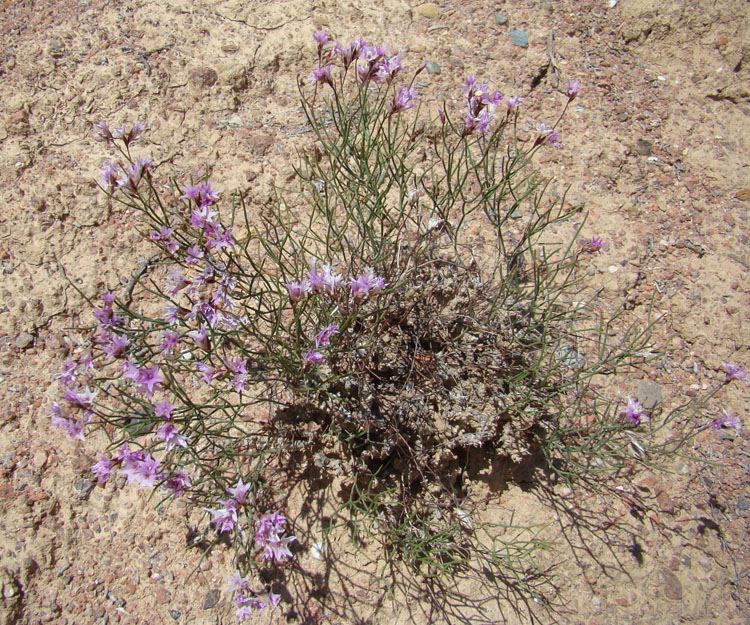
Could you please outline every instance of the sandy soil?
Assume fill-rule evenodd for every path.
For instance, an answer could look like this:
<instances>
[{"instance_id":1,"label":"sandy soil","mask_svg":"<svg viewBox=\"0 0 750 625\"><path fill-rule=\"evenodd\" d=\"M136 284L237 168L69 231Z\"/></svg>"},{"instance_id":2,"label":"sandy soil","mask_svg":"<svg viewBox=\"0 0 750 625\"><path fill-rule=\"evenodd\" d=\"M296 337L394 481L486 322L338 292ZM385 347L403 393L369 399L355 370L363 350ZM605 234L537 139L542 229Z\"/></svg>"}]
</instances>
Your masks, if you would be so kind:
<instances>
[{"instance_id":1,"label":"sandy soil","mask_svg":"<svg viewBox=\"0 0 750 625\"><path fill-rule=\"evenodd\" d=\"M93 184L107 151L91 138L92 123L145 121L150 128L142 148L185 180L208 173L222 191L244 190L258 207L270 196L272 182L288 179L296 147L307 140L295 83L314 63L313 33L321 27L341 41L361 36L399 50L411 69L428 60L440 64L441 74L421 74L419 87L428 106L458 98L465 74L476 74L509 94L525 95L524 116L530 121L555 119L568 80L579 79L582 93L563 123L563 148L546 152L541 169L557 178L553 194L570 186L569 203L583 202L591 213L583 233L610 241L609 250L591 259L590 284L602 286L611 306L624 302L637 317L652 298L667 320L662 335L672 334L674 351L642 380L622 379L622 394L633 394L643 381L658 385L665 410L723 377L722 361L749 366L748 337L750 319L748 213L750 198L750 20L744 0L673 0L668 2L585 0L483 2L468 0L419 5L400 0L378 2L217 0L5 2L0 6L0 32L5 45L0 59L0 175L3 204L0 231L0 623L231 623L233 618L225 589L229 563L222 552L203 562L196 551L184 552L188 524L183 507L155 510L143 492L92 487L89 466L102 441L74 444L51 427L47 410L55 388L53 377L68 348L65 329L87 316L87 305L72 283L90 297L125 284L147 249L134 231L134 217L109 203ZM540 623L750 623L749 450L746 435L726 430L701 436L689 451L711 464L677 460L671 474L640 474L632 490L642 501L629 506L558 490L553 501L514 486L485 512L500 521L540 523L559 590L552 613L536 610ZM359 576L343 570L311 593L324 599L282 604L270 622L351 623L461 622L462 615L478 622L529 622L499 604L491 616L436 609L426 596L406 604L367 584L366 566ZM750 425L747 385L728 385L708 407L714 414L725 408ZM528 33L529 47L514 46L508 34L514 27ZM307 551L299 556L303 566L316 567Z\"/></svg>"}]
</instances>

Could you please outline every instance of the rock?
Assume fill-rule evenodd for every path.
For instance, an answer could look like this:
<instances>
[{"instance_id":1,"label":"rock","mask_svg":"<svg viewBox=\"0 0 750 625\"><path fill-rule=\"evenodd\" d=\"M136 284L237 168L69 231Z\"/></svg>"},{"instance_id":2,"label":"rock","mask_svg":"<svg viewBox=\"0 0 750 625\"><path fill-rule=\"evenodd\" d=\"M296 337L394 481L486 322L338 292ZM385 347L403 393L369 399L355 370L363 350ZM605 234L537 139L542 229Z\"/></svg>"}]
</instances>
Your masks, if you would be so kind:
<instances>
[{"instance_id":1,"label":"rock","mask_svg":"<svg viewBox=\"0 0 750 625\"><path fill-rule=\"evenodd\" d=\"M201 88L208 88L214 85L218 79L218 74L214 69L207 67L200 67L190 71L189 75L189 79L192 83Z\"/></svg>"},{"instance_id":2,"label":"rock","mask_svg":"<svg viewBox=\"0 0 750 625\"><path fill-rule=\"evenodd\" d=\"M524 48L528 47L529 43L527 34L522 30L515 29L510 31L510 38L512 42L516 45Z\"/></svg>"},{"instance_id":3,"label":"rock","mask_svg":"<svg viewBox=\"0 0 750 625\"><path fill-rule=\"evenodd\" d=\"M170 593L162 586L157 586L155 594L157 601L161 604L166 604L170 602L171 598Z\"/></svg>"},{"instance_id":4,"label":"rock","mask_svg":"<svg viewBox=\"0 0 750 625\"><path fill-rule=\"evenodd\" d=\"M413 8L414 14L430 19L437 17L439 12L439 8L437 4L433 3L424 3Z\"/></svg>"},{"instance_id":5,"label":"rock","mask_svg":"<svg viewBox=\"0 0 750 625\"><path fill-rule=\"evenodd\" d=\"M30 334L26 332L23 332L17 336L15 342L16 347L22 350L24 350L32 346L34 341L34 337Z\"/></svg>"},{"instance_id":6,"label":"rock","mask_svg":"<svg viewBox=\"0 0 750 625\"><path fill-rule=\"evenodd\" d=\"M271 135L267 134L259 134L250 137L247 141L250 151L257 156L264 156L275 142L275 138Z\"/></svg>"},{"instance_id":7,"label":"rock","mask_svg":"<svg viewBox=\"0 0 750 625\"><path fill-rule=\"evenodd\" d=\"M554 9L554 2L551 0L542 0L541 4L542 8L548 11L553 11Z\"/></svg>"},{"instance_id":8,"label":"rock","mask_svg":"<svg viewBox=\"0 0 750 625\"><path fill-rule=\"evenodd\" d=\"M735 198L740 200L742 201L746 201L750 200L750 188L745 188L735 193Z\"/></svg>"},{"instance_id":9,"label":"rock","mask_svg":"<svg viewBox=\"0 0 750 625\"><path fill-rule=\"evenodd\" d=\"M671 571L663 568L662 573L664 581L664 594L668 599L677 600L681 600L683 592L681 583L678 577Z\"/></svg>"},{"instance_id":10,"label":"rock","mask_svg":"<svg viewBox=\"0 0 750 625\"><path fill-rule=\"evenodd\" d=\"M636 399L646 410L650 411L663 402L663 398L660 385L654 382L643 380L639 384L636 391Z\"/></svg>"},{"instance_id":11,"label":"rock","mask_svg":"<svg viewBox=\"0 0 750 625\"><path fill-rule=\"evenodd\" d=\"M426 63L426 69L429 74L434 74L438 75L441 74L441 69L440 65L434 62L431 61Z\"/></svg>"},{"instance_id":12,"label":"rock","mask_svg":"<svg viewBox=\"0 0 750 625\"><path fill-rule=\"evenodd\" d=\"M495 15L495 20L496 24L500 25L504 25L508 22L508 18L506 14L501 12Z\"/></svg>"},{"instance_id":13,"label":"rock","mask_svg":"<svg viewBox=\"0 0 750 625\"><path fill-rule=\"evenodd\" d=\"M176 610L169 610L170 617L175 620L177 620L180 618L181 614L182 613Z\"/></svg>"},{"instance_id":14,"label":"rock","mask_svg":"<svg viewBox=\"0 0 750 625\"><path fill-rule=\"evenodd\" d=\"M225 43L221 45L221 50L226 53L233 53L239 51L239 47L236 43L230 42L229 43Z\"/></svg>"},{"instance_id":15,"label":"rock","mask_svg":"<svg viewBox=\"0 0 750 625\"><path fill-rule=\"evenodd\" d=\"M652 149L652 144L650 141L643 139L639 139L635 147L635 151L640 155L647 156L651 155Z\"/></svg>"},{"instance_id":16,"label":"rock","mask_svg":"<svg viewBox=\"0 0 750 625\"><path fill-rule=\"evenodd\" d=\"M628 121L629 117L629 116L628 112L623 111L619 113L617 117L618 121L623 122Z\"/></svg>"},{"instance_id":17,"label":"rock","mask_svg":"<svg viewBox=\"0 0 750 625\"><path fill-rule=\"evenodd\" d=\"M220 600L220 589L214 589L207 592L204 600L203 609L206 610L213 608Z\"/></svg>"},{"instance_id":18,"label":"rock","mask_svg":"<svg viewBox=\"0 0 750 625\"><path fill-rule=\"evenodd\" d=\"M90 496L91 491L94 487L94 483L87 479L81 479L76 482L75 486L78 493L78 497L82 499L86 499Z\"/></svg>"},{"instance_id":19,"label":"rock","mask_svg":"<svg viewBox=\"0 0 750 625\"><path fill-rule=\"evenodd\" d=\"M670 497L666 491L662 491L657 494L656 499L660 509L664 512L668 514L674 514L676 507L674 500Z\"/></svg>"}]
</instances>

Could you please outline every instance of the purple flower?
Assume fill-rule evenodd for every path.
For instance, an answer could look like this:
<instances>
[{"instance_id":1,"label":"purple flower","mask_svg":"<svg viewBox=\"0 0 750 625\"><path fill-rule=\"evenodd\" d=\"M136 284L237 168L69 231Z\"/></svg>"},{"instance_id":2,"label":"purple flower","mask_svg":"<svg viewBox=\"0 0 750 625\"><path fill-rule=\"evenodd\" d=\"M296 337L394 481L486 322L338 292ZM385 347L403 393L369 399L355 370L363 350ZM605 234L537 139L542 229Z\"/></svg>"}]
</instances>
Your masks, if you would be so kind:
<instances>
[{"instance_id":1,"label":"purple flower","mask_svg":"<svg viewBox=\"0 0 750 625\"><path fill-rule=\"evenodd\" d=\"M160 346L162 353L166 355L171 353L176 347L178 343L179 339L179 334L176 332L165 331L164 333L162 342Z\"/></svg>"},{"instance_id":2,"label":"purple flower","mask_svg":"<svg viewBox=\"0 0 750 625\"><path fill-rule=\"evenodd\" d=\"M188 476L183 471L177 471L176 473L169 477L163 485L166 489L171 491L175 496L179 496L183 494L187 488L190 488L192 484Z\"/></svg>"},{"instance_id":3,"label":"purple flower","mask_svg":"<svg viewBox=\"0 0 750 625\"><path fill-rule=\"evenodd\" d=\"M171 420L172 416L172 410L177 406L171 405L165 398L163 401L159 402L153 404L154 408L154 412L155 416L159 417L163 417L167 421Z\"/></svg>"},{"instance_id":4,"label":"purple flower","mask_svg":"<svg viewBox=\"0 0 750 625\"><path fill-rule=\"evenodd\" d=\"M112 471L116 463L103 454L99 453L100 460L96 464L92 465L91 469L98 482L101 484L105 484L111 476Z\"/></svg>"},{"instance_id":5,"label":"purple flower","mask_svg":"<svg viewBox=\"0 0 750 625\"><path fill-rule=\"evenodd\" d=\"M160 374L158 365L155 365L148 369L144 368L139 370L135 382L140 385L139 391L146 393L150 397L159 385L164 382L164 378Z\"/></svg>"},{"instance_id":6,"label":"purple flower","mask_svg":"<svg viewBox=\"0 0 750 625\"><path fill-rule=\"evenodd\" d=\"M233 499L225 500L218 502L224 507L214 510L204 509L212 515L210 523L214 525L216 530L220 533L232 531L238 519L236 507L236 503Z\"/></svg>"},{"instance_id":7,"label":"purple flower","mask_svg":"<svg viewBox=\"0 0 750 625\"><path fill-rule=\"evenodd\" d=\"M87 411L91 410L95 396L97 395L97 392L93 392L89 390L88 385L83 392L73 388L65 388L64 397L65 401L72 405L83 409Z\"/></svg>"},{"instance_id":8,"label":"purple flower","mask_svg":"<svg viewBox=\"0 0 750 625\"><path fill-rule=\"evenodd\" d=\"M145 129L145 124L136 121L129 130L125 124L121 129L116 129L111 132L111 137L115 139L122 139L127 147L132 142L136 140Z\"/></svg>"},{"instance_id":9,"label":"purple flower","mask_svg":"<svg viewBox=\"0 0 750 625\"><path fill-rule=\"evenodd\" d=\"M71 438L83 441L85 440L84 431L84 423L79 421L63 417L58 403L53 401L53 405L50 411L53 426L60 428L65 430Z\"/></svg>"},{"instance_id":10,"label":"purple flower","mask_svg":"<svg viewBox=\"0 0 750 625\"><path fill-rule=\"evenodd\" d=\"M339 286L342 278L338 273L333 275L331 265L325 264L321 265L321 271L318 271L317 265L317 261L313 259L310 270L307 274L307 279L313 292L325 292L329 294L333 294Z\"/></svg>"},{"instance_id":11,"label":"purple flower","mask_svg":"<svg viewBox=\"0 0 750 625\"><path fill-rule=\"evenodd\" d=\"M240 477L236 486L233 488L226 489L232 495L232 499L239 505L246 503L246 496L252 485L251 483L244 484Z\"/></svg>"},{"instance_id":12,"label":"purple flower","mask_svg":"<svg viewBox=\"0 0 750 625\"><path fill-rule=\"evenodd\" d=\"M516 95L509 97L506 103L509 112L515 109L520 105L523 100L523 98Z\"/></svg>"},{"instance_id":13,"label":"purple flower","mask_svg":"<svg viewBox=\"0 0 750 625\"><path fill-rule=\"evenodd\" d=\"M115 163L106 163L101 172L101 176L99 180L100 185L107 191L111 192L114 188L120 175L119 166Z\"/></svg>"},{"instance_id":14,"label":"purple flower","mask_svg":"<svg viewBox=\"0 0 750 625\"><path fill-rule=\"evenodd\" d=\"M137 482L139 490L143 487L153 488L156 482L164 477L159 470L160 461L154 459L151 455L140 450L132 452L126 449L121 455L122 463L121 473L126 476L128 485L133 482Z\"/></svg>"},{"instance_id":15,"label":"purple flower","mask_svg":"<svg viewBox=\"0 0 750 625\"><path fill-rule=\"evenodd\" d=\"M539 134L534 145L535 147L546 143L555 147L561 147L560 135L559 132L547 127L543 122L539 122L537 126Z\"/></svg>"},{"instance_id":16,"label":"purple flower","mask_svg":"<svg viewBox=\"0 0 750 625\"><path fill-rule=\"evenodd\" d=\"M211 182L202 182L196 185L188 185L183 188L183 195L178 199L186 199L195 201L202 208L214 203L219 199L219 195L217 191L213 189Z\"/></svg>"},{"instance_id":17,"label":"purple flower","mask_svg":"<svg viewBox=\"0 0 750 625\"><path fill-rule=\"evenodd\" d=\"M123 335L111 335L108 342L103 348L104 354L109 358L115 359L121 357L129 344L129 339Z\"/></svg>"},{"instance_id":18,"label":"purple flower","mask_svg":"<svg viewBox=\"0 0 750 625\"><path fill-rule=\"evenodd\" d=\"M212 381L218 378L222 375L222 372L207 364L200 362L196 362L195 365L196 369L202 374L201 381L208 385L210 385Z\"/></svg>"},{"instance_id":19,"label":"purple flower","mask_svg":"<svg viewBox=\"0 0 750 625\"><path fill-rule=\"evenodd\" d=\"M648 418L642 405L637 401L629 397L627 407L620 412L620 415L624 416L632 423L636 425L640 425L642 419L646 419Z\"/></svg>"},{"instance_id":20,"label":"purple flower","mask_svg":"<svg viewBox=\"0 0 750 625\"><path fill-rule=\"evenodd\" d=\"M413 108L414 104L418 100L419 96L415 89L402 86L400 86L396 95L392 100L390 107L392 112L396 113Z\"/></svg>"},{"instance_id":21,"label":"purple flower","mask_svg":"<svg viewBox=\"0 0 750 625\"><path fill-rule=\"evenodd\" d=\"M725 383L728 383L733 380L742 381L746 383L750 382L750 377L746 371L737 364L727 363L722 363L726 374Z\"/></svg>"},{"instance_id":22,"label":"purple flower","mask_svg":"<svg viewBox=\"0 0 750 625\"><path fill-rule=\"evenodd\" d=\"M309 78L308 81L313 84L327 84L333 88L332 69L331 65L326 66L313 69Z\"/></svg>"},{"instance_id":23,"label":"purple flower","mask_svg":"<svg viewBox=\"0 0 750 625\"><path fill-rule=\"evenodd\" d=\"M208 331L207 326L201 325L199 329L196 331L189 333L188 336L194 340L198 346L202 348L205 351L210 351L210 343Z\"/></svg>"},{"instance_id":24,"label":"purple flower","mask_svg":"<svg viewBox=\"0 0 750 625\"><path fill-rule=\"evenodd\" d=\"M339 332L339 326L336 324L332 324L327 326L323 329L316 335L314 339L316 348L330 345L330 337Z\"/></svg>"},{"instance_id":25,"label":"purple flower","mask_svg":"<svg viewBox=\"0 0 750 625\"><path fill-rule=\"evenodd\" d=\"M216 251L222 248L231 249L235 243L232 234L231 228L229 228L220 233L217 232L207 239L207 245Z\"/></svg>"},{"instance_id":26,"label":"purple flower","mask_svg":"<svg viewBox=\"0 0 750 625\"><path fill-rule=\"evenodd\" d=\"M229 588L229 592L241 592L247 590L249 587L249 579L241 576L240 572L235 570L235 573L228 577Z\"/></svg>"},{"instance_id":27,"label":"purple flower","mask_svg":"<svg viewBox=\"0 0 750 625\"><path fill-rule=\"evenodd\" d=\"M215 231L217 227L216 220L218 213L210 209L208 204L199 206L201 208L193 210L189 221L192 227L202 230L207 233L211 233Z\"/></svg>"},{"instance_id":28,"label":"purple flower","mask_svg":"<svg viewBox=\"0 0 750 625\"><path fill-rule=\"evenodd\" d=\"M723 428L733 428L740 432L742 428L742 422L740 418L735 416L730 415L726 409L722 409L723 414L713 420L710 425L710 429L719 430Z\"/></svg>"},{"instance_id":29,"label":"purple flower","mask_svg":"<svg viewBox=\"0 0 750 625\"><path fill-rule=\"evenodd\" d=\"M136 197L138 193L137 189L140 182L145 175L147 175L150 169L153 165L153 161L149 157L143 156L139 156L126 172L121 174L117 181L118 188L131 197Z\"/></svg>"},{"instance_id":30,"label":"purple flower","mask_svg":"<svg viewBox=\"0 0 750 625\"><path fill-rule=\"evenodd\" d=\"M203 258L204 254L203 250L197 245L192 245L186 249L187 254L187 258L185 260L186 264L193 265L197 263L199 259Z\"/></svg>"},{"instance_id":31,"label":"purple flower","mask_svg":"<svg viewBox=\"0 0 750 625\"><path fill-rule=\"evenodd\" d=\"M93 125L95 129L93 135L96 141L103 141L109 143L113 143L113 135L106 122L100 120Z\"/></svg>"},{"instance_id":32,"label":"purple flower","mask_svg":"<svg viewBox=\"0 0 750 625\"><path fill-rule=\"evenodd\" d=\"M584 242L582 246L582 251L589 253L594 253L607 250L609 246L609 243L602 241L604 240L600 237L595 236L589 241Z\"/></svg>"},{"instance_id":33,"label":"purple flower","mask_svg":"<svg viewBox=\"0 0 750 625\"><path fill-rule=\"evenodd\" d=\"M308 350L305 355L303 363L305 366L310 365L321 365L325 362L325 358L323 354L317 351L312 350Z\"/></svg>"},{"instance_id":34,"label":"purple flower","mask_svg":"<svg viewBox=\"0 0 750 625\"><path fill-rule=\"evenodd\" d=\"M176 446L180 446L186 448L188 444L188 440L184 437L180 435L176 427L171 422L167 422L157 431L156 436L159 439L165 441L166 445L166 451L169 452Z\"/></svg>"},{"instance_id":35,"label":"purple flower","mask_svg":"<svg viewBox=\"0 0 750 625\"><path fill-rule=\"evenodd\" d=\"M365 273L356 278L350 278L350 287L356 300L362 299L370 294L370 292L376 292L384 288L386 284L383 278L375 275L372 269L368 268Z\"/></svg>"},{"instance_id":36,"label":"purple flower","mask_svg":"<svg viewBox=\"0 0 750 625\"><path fill-rule=\"evenodd\" d=\"M73 382L78 373L77 370L77 363L72 359L66 359L63 363L61 373L55 374L55 378L59 379L61 384L67 386Z\"/></svg>"},{"instance_id":37,"label":"purple flower","mask_svg":"<svg viewBox=\"0 0 750 625\"><path fill-rule=\"evenodd\" d=\"M321 30L316 32L313 36L313 38L320 47L321 47L330 41L329 37L325 32Z\"/></svg>"},{"instance_id":38,"label":"purple flower","mask_svg":"<svg viewBox=\"0 0 750 625\"><path fill-rule=\"evenodd\" d=\"M165 319L169 324L171 326L177 323L180 318L182 311L180 307L173 305L167 305L165 308Z\"/></svg>"},{"instance_id":39,"label":"purple flower","mask_svg":"<svg viewBox=\"0 0 750 625\"><path fill-rule=\"evenodd\" d=\"M567 92L567 96L570 101L574 100L577 96L579 92L579 84L578 80L568 81Z\"/></svg>"},{"instance_id":40,"label":"purple flower","mask_svg":"<svg viewBox=\"0 0 750 625\"><path fill-rule=\"evenodd\" d=\"M278 510L277 512L263 515L257 522L257 530L254 539L257 546L263 549L263 557L268 560L279 562L292 557L291 551L289 549L289 544L296 539L294 536L283 536L286 519Z\"/></svg>"}]
</instances>

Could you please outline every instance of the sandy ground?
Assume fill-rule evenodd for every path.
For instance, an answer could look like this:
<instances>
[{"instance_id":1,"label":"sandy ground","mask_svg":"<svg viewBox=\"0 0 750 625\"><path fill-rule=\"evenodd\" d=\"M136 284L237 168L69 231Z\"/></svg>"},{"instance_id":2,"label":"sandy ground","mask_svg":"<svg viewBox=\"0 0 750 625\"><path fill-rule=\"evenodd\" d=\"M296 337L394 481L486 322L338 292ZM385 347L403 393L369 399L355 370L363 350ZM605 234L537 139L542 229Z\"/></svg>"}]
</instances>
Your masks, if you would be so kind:
<instances>
[{"instance_id":1,"label":"sandy ground","mask_svg":"<svg viewBox=\"0 0 750 625\"><path fill-rule=\"evenodd\" d=\"M5 0L0 9L0 31L6 44L0 57L0 175L3 204L0 229L0 623L231 623L233 618L226 589L229 561L221 551L203 562L195 551L184 552L188 523L184 507L155 510L143 492L91 487L89 468L102 440L75 444L51 426L47 410L55 389L53 378L68 348L65 328L90 317L71 281L90 297L125 284L148 248L134 231L134 216L109 203L93 182L108 152L91 138L93 122L149 124L143 149L184 181L207 174L225 194L242 189L260 207L276 182L289 177L296 147L308 140L295 83L314 63L313 33L320 27L344 42L359 36L399 51L410 68L432 60L442 72L419 76L425 105L458 99L465 75L475 74L508 94L525 96L523 116L530 122L555 119L568 80L579 79L582 91L562 125L563 147L544 153L542 172L556 177L553 194L570 186L569 203L583 202L591 213L583 233L610 241L609 250L591 259L590 278L612 306L625 302L637 318L653 297L675 351L642 380L622 379L622 393L632 393L644 381L658 385L666 410L723 377L722 361L748 366L750 153L750 20L744 0L647 2L643 0L540 0L488 3L470 0L419 5L397 0L369 3L337 0L106 2ZM534 610L541 623L750 623L748 435L725 431L701 435L689 452L711 464L677 459L670 474L640 474L632 488L643 502L633 507L557 491L557 508L539 494L512 487L486 509L496 520L540 523L559 591L552 612ZM422 596L405 602L343 566L294 605L287 596L270 622L327 623L530 622L500 603L489 616ZM747 386L736 384L723 389L701 418L708 420L724 407L750 427ZM510 29L524 29L530 42L526 49L511 42ZM306 551L299 556L302 566L316 567Z\"/></svg>"}]
</instances>

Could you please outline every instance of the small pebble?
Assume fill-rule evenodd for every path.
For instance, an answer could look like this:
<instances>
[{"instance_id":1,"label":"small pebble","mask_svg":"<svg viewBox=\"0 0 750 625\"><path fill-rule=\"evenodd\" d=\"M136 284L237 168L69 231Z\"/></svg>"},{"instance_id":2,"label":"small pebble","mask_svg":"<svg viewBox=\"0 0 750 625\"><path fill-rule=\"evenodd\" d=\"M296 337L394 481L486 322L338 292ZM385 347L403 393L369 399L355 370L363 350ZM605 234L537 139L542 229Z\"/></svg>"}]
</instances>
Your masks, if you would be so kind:
<instances>
[{"instance_id":1,"label":"small pebble","mask_svg":"<svg viewBox=\"0 0 750 625\"><path fill-rule=\"evenodd\" d=\"M500 25L504 25L508 22L508 18L506 14L504 13L497 13L495 16L495 20L496 24Z\"/></svg>"},{"instance_id":2,"label":"small pebble","mask_svg":"<svg viewBox=\"0 0 750 625\"><path fill-rule=\"evenodd\" d=\"M516 45L524 48L528 47L529 43L527 34L522 30L515 29L510 32L510 38L512 42Z\"/></svg>"},{"instance_id":3,"label":"small pebble","mask_svg":"<svg viewBox=\"0 0 750 625\"><path fill-rule=\"evenodd\" d=\"M431 61L426 63L426 69L429 74L434 74L438 75L441 74L441 69L440 65L434 62Z\"/></svg>"},{"instance_id":4,"label":"small pebble","mask_svg":"<svg viewBox=\"0 0 750 625\"><path fill-rule=\"evenodd\" d=\"M205 610L213 608L218 602L220 598L220 589L214 589L207 592L204 600L203 609Z\"/></svg>"}]
</instances>

